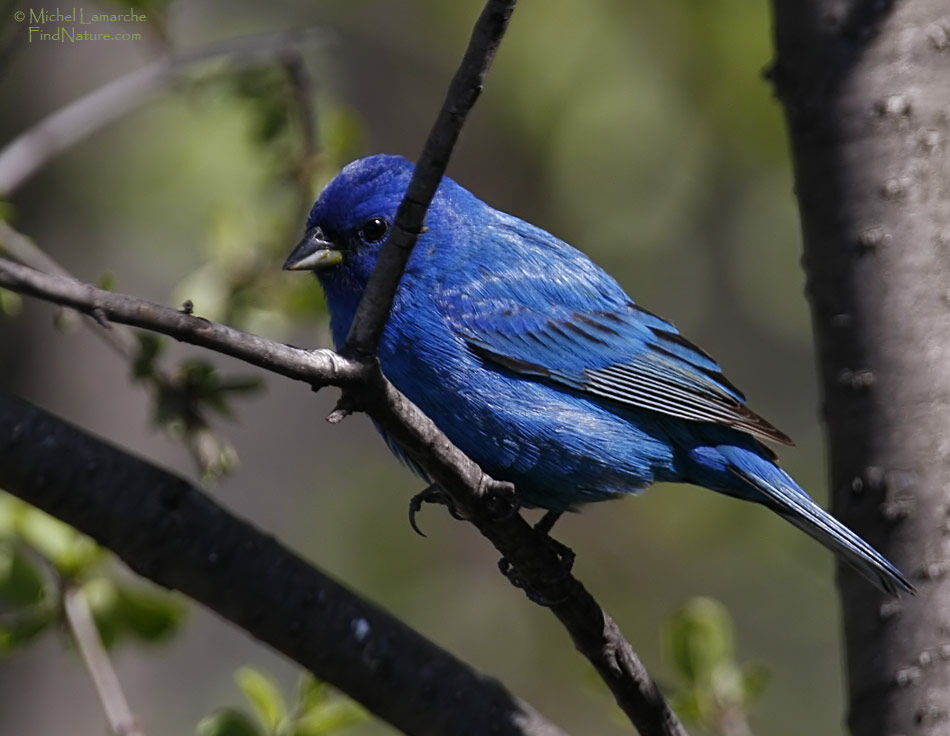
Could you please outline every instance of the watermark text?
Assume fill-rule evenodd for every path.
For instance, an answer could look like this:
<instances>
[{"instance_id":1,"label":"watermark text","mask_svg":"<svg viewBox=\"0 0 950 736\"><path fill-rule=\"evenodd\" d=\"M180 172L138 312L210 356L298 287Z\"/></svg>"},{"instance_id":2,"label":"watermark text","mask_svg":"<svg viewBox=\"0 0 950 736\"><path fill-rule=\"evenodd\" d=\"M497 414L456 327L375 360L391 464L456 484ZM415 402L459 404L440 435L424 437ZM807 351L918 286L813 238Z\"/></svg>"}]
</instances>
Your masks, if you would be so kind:
<instances>
[{"instance_id":1,"label":"watermark text","mask_svg":"<svg viewBox=\"0 0 950 736\"><path fill-rule=\"evenodd\" d=\"M76 43L90 41L142 41L146 34L135 29L135 25L148 23L148 18L144 12L131 8L122 12L106 12L92 11L82 7L76 6L71 8L33 8L21 9L14 12L14 20L19 23L24 23L28 43Z\"/></svg>"}]
</instances>

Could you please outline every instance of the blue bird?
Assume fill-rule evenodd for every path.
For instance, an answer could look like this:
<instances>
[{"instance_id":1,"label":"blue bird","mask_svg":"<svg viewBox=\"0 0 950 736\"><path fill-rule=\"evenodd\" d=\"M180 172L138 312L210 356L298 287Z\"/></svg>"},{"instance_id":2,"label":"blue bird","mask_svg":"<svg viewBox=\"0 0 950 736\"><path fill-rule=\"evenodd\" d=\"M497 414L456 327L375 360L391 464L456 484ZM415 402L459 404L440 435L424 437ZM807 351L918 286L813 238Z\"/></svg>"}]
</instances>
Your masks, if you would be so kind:
<instances>
[{"instance_id":1,"label":"blue bird","mask_svg":"<svg viewBox=\"0 0 950 736\"><path fill-rule=\"evenodd\" d=\"M493 208L447 177L443 179L428 212L425 227L409 260L378 348L381 367L388 379L435 422L451 441L495 479L512 482L522 503L558 512L636 492L657 481L688 482L768 507L841 556L881 590L891 594L915 589L902 573L870 545L820 507L776 463L775 455L761 440L790 444L788 437L745 406L743 394L724 377L718 364L668 322L637 305L614 279L581 252L539 228ZM312 208L303 239L283 265L286 270L314 270L326 294L334 343L341 347L414 168L402 156L376 155L350 163L328 184ZM412 466L412 461L387 437L393 451Z\"/></svg>"}]
</instances>

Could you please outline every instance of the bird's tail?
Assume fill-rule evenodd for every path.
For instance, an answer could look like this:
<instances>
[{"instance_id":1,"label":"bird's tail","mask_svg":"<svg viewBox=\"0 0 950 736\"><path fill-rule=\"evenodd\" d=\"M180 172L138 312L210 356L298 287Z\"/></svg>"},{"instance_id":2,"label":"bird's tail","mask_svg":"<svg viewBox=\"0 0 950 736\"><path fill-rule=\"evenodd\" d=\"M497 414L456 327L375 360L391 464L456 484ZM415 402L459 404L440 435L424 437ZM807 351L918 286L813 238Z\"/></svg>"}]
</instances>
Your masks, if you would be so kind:
<instances>
[{"instance_id":1,"label":"bird's tail","mask_svg":"<svg viewBox=\"0 0 950 736\"><path fill-rule=\"evenodd\" d=\"M790 476L769 460L747 449L731 446L716 448L728 464L728 470L752 486L760 494L743 496L762 503L839 555L880 590L895 596L902 591L916 593L915 588L899 570L867 542L815 503L807 493L798 486Z\"/></svg>"}]
</instances>

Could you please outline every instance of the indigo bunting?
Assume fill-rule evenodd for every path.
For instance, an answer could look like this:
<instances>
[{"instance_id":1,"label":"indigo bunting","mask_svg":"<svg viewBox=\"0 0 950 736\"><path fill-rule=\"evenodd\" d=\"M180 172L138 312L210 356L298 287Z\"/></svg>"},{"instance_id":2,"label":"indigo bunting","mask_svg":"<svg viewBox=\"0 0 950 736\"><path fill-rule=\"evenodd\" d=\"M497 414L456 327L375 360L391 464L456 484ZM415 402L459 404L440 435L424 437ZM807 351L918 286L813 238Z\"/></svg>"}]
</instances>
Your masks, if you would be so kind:
<instances>
[{"instance_id":1,"label":"indigo bunting","mask_svg":"<svg viewBox=\"0 0 950 736\"><path fill-rule=\"evenodd\" d=\"M902 573L864 540L817 505L776 463L776 456L762 441L790 444L789 438L747 407L743 394L724 377L717 362L682 336L673 325L636 304L615 280L582 253L540 228L493 208L447 177L442 180L401 281L379 345L378 357L385 376L436 423L449 439L494 478L513 483L521 503L557 512L639 491L655 481L687 482L766 506L838 554L881 590L893 594L914 589ZM341 347L414 168L402 156L376 155L350 163L324 189L310 212L305 237L286 260L285 270L314 270L326 294L334 343ZM395 453L413 466L391 439L386 440Z\"/></svg>"}]
</instances>

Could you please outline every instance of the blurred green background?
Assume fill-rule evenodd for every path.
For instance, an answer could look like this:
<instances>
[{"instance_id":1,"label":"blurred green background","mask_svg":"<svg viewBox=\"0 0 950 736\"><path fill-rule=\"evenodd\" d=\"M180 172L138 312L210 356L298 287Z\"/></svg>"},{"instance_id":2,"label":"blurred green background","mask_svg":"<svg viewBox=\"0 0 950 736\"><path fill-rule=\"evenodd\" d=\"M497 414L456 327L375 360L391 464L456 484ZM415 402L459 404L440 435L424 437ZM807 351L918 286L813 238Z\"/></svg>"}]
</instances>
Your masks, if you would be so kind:
<instances>
[{"instance_id":1,"label":"blurred green background","mask_svg":"<svg viewBox=\"0 0 950 736\"><path fill-rule=\"evenodd\" d=\"M783 465L824 504L826 493L808 315L799 260L799 235L781 111L761 73L772 56L767 5L729 0L653 2L548 0L520 4L448 173L494 206L539 224L585 251L619 279L633 297L711 352L759 412L796 439L797 447L782 451ZM284 179L294 127L270 137L255 98L269 90L267 73L234 83L223 66L173 86L57 159L11 197L12 223L81 278L92 281L111 273L117 289L174 305L191 298L198 312L304 346L329 344L316 284L278 269L304 223L297 189ZM572 734L629 734L629 727L550 613L530 603L496 572L496 553L470 528L429 507L421 516L425 540L410 532L405 507L421 484L391 458L363 416L331 428L324 420L336 398L268 375L265 392L235 404L235 420L216 423L240 454L240 468L210 486L216 497L460 657L495 676ZM668 485L561 520L555 535L577 552L576 573L615 618L660 682L674 684L661 633L671 614L693 595L722 600L735 618L738 657L768 667L768 688L750 711L753 730L774 736L841 732L841 671L831 555L772 513L691 487ZM23 25L1 21L11 54L0 71L0 141L9 141L44 115L163 53L244 35L308 27L322 31L304 53L315 91L319 152L309 198L346 158L383 150L416 158L482 5L478 0L329 0L262 3L194 1L145 8L153 27L140 42L26 43ZM192 478L196 474L186 449L152 425L149 395L129 379L130 370L83 328L55 329L52 308L27 300L16 317L0 317L0 383L54 412ZM190 733L202 714L240 699L231 672L247 662L292 683L294 668L206 611L194 609L182 634L161 647L126 646L115 653L120 675L149 733ZM104 721L82 664L49 634L38 643L0 661L0 734L102 733ZM392 733L385 725L372 721L351 731L363 735ZM254 371L215 355L213 362L232 374ZM173 357L196 352L172 346Z\"/></svg>"}]
</instances>

